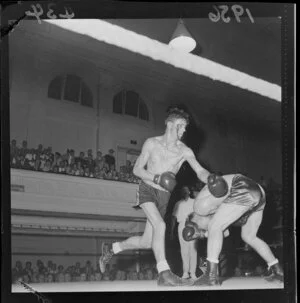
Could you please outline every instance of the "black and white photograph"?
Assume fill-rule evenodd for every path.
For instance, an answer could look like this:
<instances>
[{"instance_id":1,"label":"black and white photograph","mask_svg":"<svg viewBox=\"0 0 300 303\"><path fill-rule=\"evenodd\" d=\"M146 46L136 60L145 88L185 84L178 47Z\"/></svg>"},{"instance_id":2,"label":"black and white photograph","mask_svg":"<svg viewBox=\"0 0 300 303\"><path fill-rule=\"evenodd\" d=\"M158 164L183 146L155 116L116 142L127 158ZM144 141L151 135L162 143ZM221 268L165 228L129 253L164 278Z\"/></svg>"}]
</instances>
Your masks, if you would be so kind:
<instances>
[{"instance_id":1,"label":"black and white photograph","mask_svg":"<svg viewBox=\"0 0 300 303\"><path fill-rule=\"evenodd\" d=\"M13 297L35 302L61 302L55 299L60 293L101 295L105 293L161 293L195 296L205 293L217 294L221 301L223 291L234 292L238 290L278 294L278 302L295 302L296 272L295 204L294 89L294 40L295 4L264 3L139 2L111 1L19 2L2 8L1 12L7 22L0 25L3 48L1 72L4 83L1 88L1 125L4 130L1 136L2 212L5 223L2 227L2 251L7 251L1 277L6 277L7 302L13 302Z\"/></svg>"}]
</instances>

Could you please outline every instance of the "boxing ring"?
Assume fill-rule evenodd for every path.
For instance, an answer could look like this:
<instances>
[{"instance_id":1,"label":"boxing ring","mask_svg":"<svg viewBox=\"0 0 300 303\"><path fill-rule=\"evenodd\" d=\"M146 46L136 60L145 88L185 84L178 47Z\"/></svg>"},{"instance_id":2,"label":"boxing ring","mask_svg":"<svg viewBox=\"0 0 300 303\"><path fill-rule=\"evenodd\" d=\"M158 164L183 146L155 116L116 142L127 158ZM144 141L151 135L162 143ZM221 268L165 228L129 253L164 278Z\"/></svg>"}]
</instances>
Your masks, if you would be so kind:
<instances>
[{"instance_id":1,"label":"boxing ring","mask_svg":"<svg viewBox=\"0 0 300 303\"><path fill-rule=\"evenodd\" d=\"M214 290L232 290L263 289L284 289L284 283L274 282L269 282L260 277L233 277L224 280L221 286L182 286L178 287L166 286L158 286L156 280L120 281L104 281L82 282L40 283L36 283L28 284L31 288L40 293L63 292L71 293L72 292L134 292L157 291L198 291L205 290L203 291ZM26 293L31 292L20 284L12 284L12 293Z\"/></svg>"}]
</instances>

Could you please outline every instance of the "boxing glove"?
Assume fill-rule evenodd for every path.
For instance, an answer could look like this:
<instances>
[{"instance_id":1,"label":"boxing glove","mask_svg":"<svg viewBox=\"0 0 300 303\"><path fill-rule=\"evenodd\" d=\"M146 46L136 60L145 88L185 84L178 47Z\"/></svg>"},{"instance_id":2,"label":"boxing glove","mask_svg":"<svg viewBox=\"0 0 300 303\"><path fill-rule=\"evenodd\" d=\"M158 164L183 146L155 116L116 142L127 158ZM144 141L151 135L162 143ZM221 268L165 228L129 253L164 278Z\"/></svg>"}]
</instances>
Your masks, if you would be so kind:
<instances>
[{"instance_id":1,"label":"boxing glove","mask_svg":"<svg viewBox=\"0 0 300 303\"><path fill-rule=\"evenodd\" d=\"M172 172L165 172L160 175L155 175L153 181L156 184L158 184L163 188L170 192L172 192L175 187L177 183L175 174Z\"/></svg>"},{"instance_id":2,"label":"boxing glove","mask_svg":"<svg viewBox=\"0 0 300 303\"><path fill-rule=\"evenodd\" d=\"M185 225L185 226L182 232L182 236L185 241L191 241L198 238L203 238L205 237L206 231L203 229L199 228L197 224L194 222L192 222L187 219Z\"/></svg>"},{"instance_id":3,"label":"boxing glove","mask_svg":"<svg viewBox=\"0 0 300 303\"><path fill-rule=\"evenodd\" d=\"M215 197L218 198L222 197L226 195L228 191L228 185L224 178L221 176L215 174L211 174L208 176L207 183L208 189L211 194Z\"/></svg>"},{"instance_id":4,"label":"boxing glove","mask_svg":"<svg viewBox=\"0 0 300 303\"><path fill-rule=\"evenodd\" d=\"M184 240L188 242L189 241L193 240L193 237L195 233L195 228L191 226L185 226L182 232L182 236Z\"/></svg>"}]
</instances>

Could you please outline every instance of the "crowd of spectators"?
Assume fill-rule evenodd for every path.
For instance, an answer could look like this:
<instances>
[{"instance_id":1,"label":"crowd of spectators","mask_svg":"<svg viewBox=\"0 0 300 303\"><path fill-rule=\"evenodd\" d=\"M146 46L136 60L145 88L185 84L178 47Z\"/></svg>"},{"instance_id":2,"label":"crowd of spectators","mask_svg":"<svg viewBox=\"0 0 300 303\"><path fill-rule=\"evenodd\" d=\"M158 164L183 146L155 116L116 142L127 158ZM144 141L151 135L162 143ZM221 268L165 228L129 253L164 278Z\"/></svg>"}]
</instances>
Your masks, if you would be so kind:
<instances>
[{"instance_id":1,"label":"crowd of spectators","mask_svg":"<svg viewBox=\"0 0 300 303\"><path fill-rule=\"evenodd\" d=\"M51 147L45 148L40 143L37 148L29 148L26 140L23 141L21 147L17 146L16 140L12 140L10 147L10 164L12 168L31 170L52 173L64 174L68 175L84 177L135 183L139 183L141 180L132 174L133 165L128 159L125 166L120 167L120 171L116 171L116 166L114 154L114 150L110 149L107 155L103 155L99 149L95 157L91 148L86 152L82 151L76 156L74 149L67 149L65 153L53 152Z\"/></svg>"},{"instance_id":2,"label":"crowd of spectators","mask_svg":"<svg viewBox=\"0 0 300 303\"><path fill-rule=\"evenodd\" d=\"M76 262L76 264L66 268L62 265L58 265L49 259L46 266L41 260L37 260L35 268L33 267L31 262L27 261L24 268L21 261L17 261L15 265L12 269L12 282L17 284L17 281L22 281L28 284L33 283L69 282L101 281L128 280L153 280L157 279L157 272L155 266L147 265L142 267L139 272L132 270L126 270L120 269L115 265L111 268L108 266L106 270L103 274L100 272L99 265L94 269L90 261L86 261L85 267L81 266L80 262Z\"/></svg>"}]
</instances>

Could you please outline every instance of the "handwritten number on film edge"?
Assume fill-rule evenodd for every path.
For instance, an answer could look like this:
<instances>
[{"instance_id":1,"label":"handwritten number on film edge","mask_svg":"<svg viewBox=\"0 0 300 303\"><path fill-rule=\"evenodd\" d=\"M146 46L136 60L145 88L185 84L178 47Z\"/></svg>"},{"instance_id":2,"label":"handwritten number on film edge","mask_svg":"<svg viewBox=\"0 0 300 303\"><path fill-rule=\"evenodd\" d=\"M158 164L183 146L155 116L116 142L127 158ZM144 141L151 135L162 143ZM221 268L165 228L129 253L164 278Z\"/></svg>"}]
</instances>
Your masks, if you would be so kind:
<instances>
[{"instance_id":1,"label":"handwritten number on film edge","mask_svg":"<svg viewBox=\"0 0 300 303\"><path fill-rule=\"evenodd\" d=\"M41 23L40 15L41 16L42 16L44 12L42 6L39 4L35 4L37 5L31 5L32 11L27 11L24 13L28 16L34 16L37 20L40 25ZM47 17L51 19L55 19L58 17L56 16L54 7L55 9L56 4L52 3L49 3L47 7ZM61 18L70 19L74 17L75 15L72 9L68 7L64 7L65 11L65 14L59 14L57 15Z\"/></svg>"},{"instance_id":2,"label":"handwritten number on film edge","mask_svg":"<svg viewBox=\"0 0 300 303\"><path fill-rule=\"evenodd\" d=\"M228 23L229 23L231 19L228 15L226 18L225 14L228 12L229 8L227 5L219 5L218 7L215 5L213 5L213 9L217 12L216 13L210 12L208 15L209 19L214 22L218 22L221 18L223 22ZM232 5L231 8L235 17L236 20L239 24L241 21L240 17L244 14L245 10L251 22L254 23L254 20L249 9L247 7L244 11L244 8L240 5ZM221 9L221 13L220 11Z\"/></svg>"}]
</instances>

